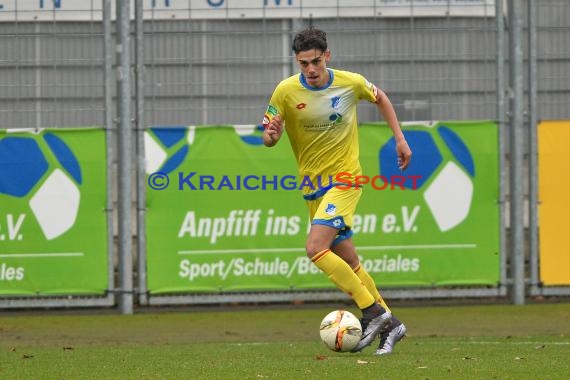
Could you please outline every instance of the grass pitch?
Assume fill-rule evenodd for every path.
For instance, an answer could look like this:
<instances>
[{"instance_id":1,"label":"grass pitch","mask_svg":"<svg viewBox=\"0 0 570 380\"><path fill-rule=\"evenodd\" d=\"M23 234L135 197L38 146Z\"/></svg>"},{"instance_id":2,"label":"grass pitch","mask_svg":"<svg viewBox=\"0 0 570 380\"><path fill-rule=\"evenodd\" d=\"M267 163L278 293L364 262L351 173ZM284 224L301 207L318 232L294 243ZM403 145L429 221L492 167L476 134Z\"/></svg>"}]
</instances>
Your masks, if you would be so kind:
<instances>
[{"instance_id":1,"label":"grass pitch","mask_svg":"<svg viewBox=\"0 0 570 380\"><path fill-rule=\"evenodd\" d=\"M0 318L0 379L300 379L568 379L570 372L570 304L535 304L523 306L498 305L490 306L401 307L392 310L408 326L408 338L399 344L392 356L374 357L372 347L358 354L335 353L326 349L319 339L318 325L323 316L334 308L322 306L290 306L202 310L135 314L131 316L111 315L97 315L94 309L90 315L20 314L5 311Z\"/></svg>"}]
</instances>

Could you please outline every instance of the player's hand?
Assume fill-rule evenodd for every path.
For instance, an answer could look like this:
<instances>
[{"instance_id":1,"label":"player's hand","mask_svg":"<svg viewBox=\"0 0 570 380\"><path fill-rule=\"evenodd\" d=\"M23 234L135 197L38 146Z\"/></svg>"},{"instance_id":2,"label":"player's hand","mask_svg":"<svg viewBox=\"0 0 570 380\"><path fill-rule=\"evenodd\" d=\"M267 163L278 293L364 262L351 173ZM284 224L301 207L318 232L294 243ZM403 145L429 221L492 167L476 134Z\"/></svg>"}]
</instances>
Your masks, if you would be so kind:
<instances>
[{"instance_id":1,"label":"player's hand","mask_svg":"<svg viewBox=\"0 0 570 380\"><path fill-rule=\"evenodd\" d=\"M400 169L401 170L405 170L408 166L411 160L412 152L406 140L402 138L402 140L396 142L396 149L398 160L398 165Z\"/></svg>"},{"instance_id":2,"label":"player's hand","mask_svg":"<svg viewBox=\"0 0 570 380\"><path fill-rule=\"evenodd\" d=\"M267 146L272 146L276 144L280 138L283 132L283 122L280 115L276 114L272 119L265 129L264 132L264 144Z\"/></svg>"}]
</instances>

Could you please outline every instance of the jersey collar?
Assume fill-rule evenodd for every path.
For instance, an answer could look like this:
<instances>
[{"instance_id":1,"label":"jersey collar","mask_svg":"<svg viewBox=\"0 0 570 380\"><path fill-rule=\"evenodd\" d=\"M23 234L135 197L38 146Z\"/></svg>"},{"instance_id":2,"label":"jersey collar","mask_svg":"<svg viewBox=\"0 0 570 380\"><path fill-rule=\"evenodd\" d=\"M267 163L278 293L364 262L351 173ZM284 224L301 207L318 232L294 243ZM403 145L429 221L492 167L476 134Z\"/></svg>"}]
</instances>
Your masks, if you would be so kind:
<instances>
[{"instance_id":1,"label":"jersey collar","mask_svg":"<svg viewBox=\"0 0 570 380\"><path fill-rule=\"evenodd\" d=\"M324 86L318 87L312 87L307 84L305 76L301 73L299 79L301 84L307 89L313 91L318 91L326 89L331 85L334 79L334 74L332 70L327 68L327 70L329 74L329 80Z\"/></svg>"}]
</instances>

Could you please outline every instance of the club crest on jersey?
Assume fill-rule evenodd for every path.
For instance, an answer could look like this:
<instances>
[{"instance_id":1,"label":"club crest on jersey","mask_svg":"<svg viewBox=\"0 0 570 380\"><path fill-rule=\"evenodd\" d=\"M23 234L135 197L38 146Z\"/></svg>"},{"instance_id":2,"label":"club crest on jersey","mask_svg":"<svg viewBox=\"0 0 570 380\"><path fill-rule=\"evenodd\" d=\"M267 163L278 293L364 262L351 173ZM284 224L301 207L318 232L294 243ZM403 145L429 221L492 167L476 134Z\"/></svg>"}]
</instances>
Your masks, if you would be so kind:
<instances>
[{"instance_id":1,"label":"club crest on jersey","mask_svg":"<svg viewBox=\"0 0 570 380\"><path fill-rule=\"evenodd\" d=\"M331 105L333 109L337 109L340 103L341 98L339 97L341 96L336 96L331 99Z\"/></svg>"},{"instance_id":2,"label":"club crest on jersey","mask_svg":"<svg viewBox=\"0 0 570 380\"><path fill-rule=\"evenodd\" d=\"M329 203L326 208L325 213L331 216L335 215L337 210L336 206L334 204L330 203Z\"/></svg>"},{"instance_id":3,"label":"club crest on jersey","mask_svg":"<svg viewBox=\"0 0 570 380\"><path fill-rule=\"evenodd\" d=\"M306 104L304 103L300 103L296 105L296 108L300 110L304 109L306 106Z\"/></svg>"}]
</instances>

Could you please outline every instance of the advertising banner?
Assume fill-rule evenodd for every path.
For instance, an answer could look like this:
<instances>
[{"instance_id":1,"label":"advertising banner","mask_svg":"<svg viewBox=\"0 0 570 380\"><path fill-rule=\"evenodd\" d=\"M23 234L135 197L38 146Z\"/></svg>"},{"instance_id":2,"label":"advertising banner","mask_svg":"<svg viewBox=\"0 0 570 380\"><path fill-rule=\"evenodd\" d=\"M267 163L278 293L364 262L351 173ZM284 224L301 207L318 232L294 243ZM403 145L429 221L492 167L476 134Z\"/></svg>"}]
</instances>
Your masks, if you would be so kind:
<instances>
[{"instance_id":1,"label":"advertising banner","mask_svg":"<svg viewBox=\"0 0 570 380\"><path fill-rule=\"evenodd\" d=\"M105 137L103 129L83 128L82 129L0 130L0 295L44 295L103 294L108 286L108 263L106 205L106 158Z\"/></svg>"},{"instance_id":2,"label":"advertising banner","mask_svg":"<svg viewBox=\"0 0 570 380\"><path fill-rule=\"evenodd\" d=\"M296 164L285 134L277 146L270 149L262 146L259 127L211 126L183 128L151 128L145 132L147 184L147 204L146 225L148 288L151 294L208 291L331 288L332 284L306 256L304 247L309 225L307 209L299 189L306 185L297 173ZM355 241L364 266L384 286L497 285L499 278L499 233L497 125L490 122L439 122L405 125L404 130L414 154L411 166L403 173L397 170L394 142L389 128L383 124L360 126L361 158L364 177L368 178L354 221Z\"/></svg>"},{"instance_id":3,"label":"advertising banner","mask_svg":"<svg viewBox=\"0 0 570 380\"><path fill-rule=\"evenodd\" d=\"M495 17L495 0L312 0L146 0L135 2L143 5L143 16L145 20L165 20L252 19L282 19L355 17ZM0 21L99 21L103 18L103 0L1 0L0 5ZM115 18L116 1L111 1L111 18ZM130 0L131 18L134 18L135 0Z\"/></svg>"},{"instance_id":4,"label":"advertising banner","mask_svg":"<svg viewBox=\"0 0 570 380\"><path fill-rule=\"evenodd\" d=\"M570 121L543 121L538 126L538 141L539 209L539 226L540 280L545 285L570 285L570 249L566 238L570 229L570 220L567 213L570 208L570 199L567 194L570 187L570 177L566 174L570 165L570 147L568 143L570 139Z\"/></svg>"}]
</instances>

